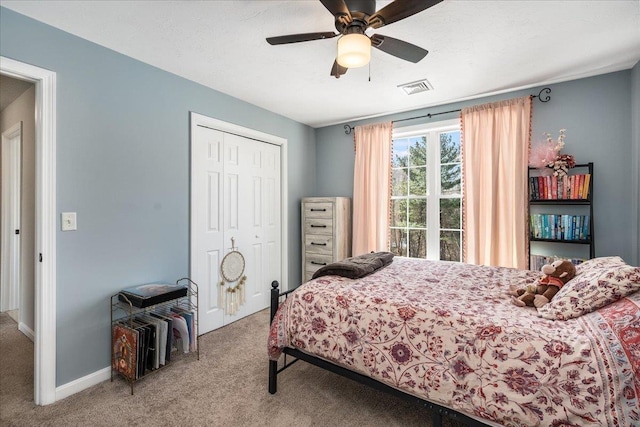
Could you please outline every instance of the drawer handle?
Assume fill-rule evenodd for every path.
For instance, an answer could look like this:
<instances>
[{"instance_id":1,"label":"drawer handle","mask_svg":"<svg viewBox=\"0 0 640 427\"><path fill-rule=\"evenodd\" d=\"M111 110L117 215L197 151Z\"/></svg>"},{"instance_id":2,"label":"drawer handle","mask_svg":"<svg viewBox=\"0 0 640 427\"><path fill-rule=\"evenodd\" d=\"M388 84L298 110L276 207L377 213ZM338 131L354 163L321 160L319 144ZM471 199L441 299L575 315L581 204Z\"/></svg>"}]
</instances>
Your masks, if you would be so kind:
<instances>
[{"instance_id":1,"label":"drawer handle","mask_svg":"<svg viewBox=\"0 0 640 427\"><path fill-rule=\"evenodd\" d=\"M311 224L311 226L310 224L311 228L325 228L328 226L326 225L319 225Z\"/></svg>"},{"instance_id":2,"label":"drawer handle","mask_svg":"<svg viewBox=\"0 0 640 427\"><path fill-rule=\"evenodd\" d=\"M325 266L328 264L326 263L321 263L313 261L310 261L311 264Z\"/></svg>"},{"instance_id":3,"label":"drawer handle","mask_svg":"<svg viewBox=\"0 0 640 427\"><path fill-rule=\"evenodd\" d=\"M325 246L328 244L326 243L321 243L311 242L311 245L321 246Z\"/></svg>"},{"instance_id":4,"label":"drawer handle","mask_svg":"<svg viewBox=\"0 0 640 427\"><path fill-rule=\"evenodd\" d=\"M322 209L317 209L311 208L310 211L313 212L325 212L328 210L324 208Z\"/></svg>"}]
</instances>

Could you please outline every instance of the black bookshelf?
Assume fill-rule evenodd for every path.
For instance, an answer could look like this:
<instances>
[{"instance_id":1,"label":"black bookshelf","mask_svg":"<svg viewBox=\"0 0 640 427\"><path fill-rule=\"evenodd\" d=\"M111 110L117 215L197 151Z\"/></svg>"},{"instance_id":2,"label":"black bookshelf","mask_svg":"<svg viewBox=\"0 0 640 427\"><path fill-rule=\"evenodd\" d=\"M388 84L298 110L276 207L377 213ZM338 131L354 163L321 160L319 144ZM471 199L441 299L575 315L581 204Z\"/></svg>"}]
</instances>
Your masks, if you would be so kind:
<instances>
[{"instance_id":1,"label":"black bookshelf","mask_svg":"<svg viewBox=\"0 0 640 427\"><path fill-rule=\"evenodd\" d=\"M593 161L588 163L578 164L569 170L569 175L590 174L590 179L588 185L587 197L583 199L555 198L535 198L533 193L534 191L531 178L539 176L539 169L533 168L529 168L528 172L529 194L528 227L528 245L529 253L531 256L532 243L539 242L568 245L588 245L589 258L595 258L595 243L593 205L594 167ZM576 239L537 237L533 235L532 212L532 206L538 206L537 210L543 210L543 215L558 215L558 211L571 211L572 206L579 210L565 215L589 216L589 221L587 234L587 238ZM578 206L587 206L586 211ZM582 251L576 251L576 254L585 253Z\"/></svg>"}]
</instances>

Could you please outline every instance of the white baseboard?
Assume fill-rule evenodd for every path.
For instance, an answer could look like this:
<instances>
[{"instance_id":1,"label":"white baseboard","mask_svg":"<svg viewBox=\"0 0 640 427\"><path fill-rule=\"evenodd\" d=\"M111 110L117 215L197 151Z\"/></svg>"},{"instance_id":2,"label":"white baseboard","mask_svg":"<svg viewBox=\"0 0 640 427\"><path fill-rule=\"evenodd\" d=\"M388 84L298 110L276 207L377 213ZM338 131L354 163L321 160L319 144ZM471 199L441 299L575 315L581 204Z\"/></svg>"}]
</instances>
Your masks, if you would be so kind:
<instances>
[{"instance_id":1,"label":"white baseboard","mask_svg":"<svg viewBox=\"0 0 640 427\"><path fill-rule=\"evenodd\" d=\"M56 388L55 395L55 400L58 401L70 396L81 391L111 378L111 367L105 367L105 368L65 384Z\"/></svg>"},{"instance_id":2,"label":"white baseboard","mask_svg":"<svg viewBox=\"0 0 640 427\"><path fill-rule=\"evenodd\" d=\"M25 323L21 322L20 322L18 326L18 330L21 332L26 336L33 342L34 340L34 331L28 327Z\"/></svg>"}]
</instances>

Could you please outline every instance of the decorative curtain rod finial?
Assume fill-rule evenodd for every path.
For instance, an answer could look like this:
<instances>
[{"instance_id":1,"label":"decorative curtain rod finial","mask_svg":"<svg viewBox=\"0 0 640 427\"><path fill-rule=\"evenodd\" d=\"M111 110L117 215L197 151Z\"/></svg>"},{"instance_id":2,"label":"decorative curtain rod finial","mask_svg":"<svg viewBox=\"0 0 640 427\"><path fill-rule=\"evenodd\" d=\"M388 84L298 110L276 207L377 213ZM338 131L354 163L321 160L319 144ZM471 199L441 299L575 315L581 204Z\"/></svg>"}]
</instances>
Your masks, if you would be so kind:
<instances>
[{"instance_id":1,"label":"decorative curtain rod finial","mask_svg":"<svg viewBox=\"0 0 640 427\"><path fill-rule=\"evenodd\" d=\"M538 95L534 95L533 98L537 98L541 101L539 102L547 102L551 99L550 98L549 94L551 93L551 89L547 87L546 87L542 89L541 89ZM545 92L546 94L546 96L542 97L542 93Z\"/></svg>"},{"instance_id":2,"label":"decorative curtain rod finial","mask_svg":"<svg viewBox=\"0 0 640 427\"><path fill-rule=\"evenodd\" d=\"M351 125L346 124L345 126L344 124L345 134L349 135L354 129L354 127L349 126Z\"/></svg>"}]
</instances>

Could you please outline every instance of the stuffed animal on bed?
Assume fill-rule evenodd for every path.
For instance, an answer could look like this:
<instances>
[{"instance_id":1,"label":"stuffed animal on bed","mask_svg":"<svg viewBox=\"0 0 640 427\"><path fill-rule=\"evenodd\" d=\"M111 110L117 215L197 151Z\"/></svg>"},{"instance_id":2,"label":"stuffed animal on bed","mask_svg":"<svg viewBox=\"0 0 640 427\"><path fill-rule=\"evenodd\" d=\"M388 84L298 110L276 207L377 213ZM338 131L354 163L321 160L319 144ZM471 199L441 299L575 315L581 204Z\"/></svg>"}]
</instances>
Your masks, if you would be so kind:
<instances>
[{"instance_id":1,"label":"stuffed animal on bed","mask_svg":"<svg viewBox=\"0 0 640 427\"><path fill-rule=\"evenodd\" d=\"M544 276L538 280L535 284L523 289L516 289L510 288L510 293L512 296L512 303L520 307L529 306L539 308L545 305L554 297L561 287L574 277L575 277L576 271L574 264L570 261L561 259L549 264L544 265L541 270Z\"/></svg>"}]
</instances>

